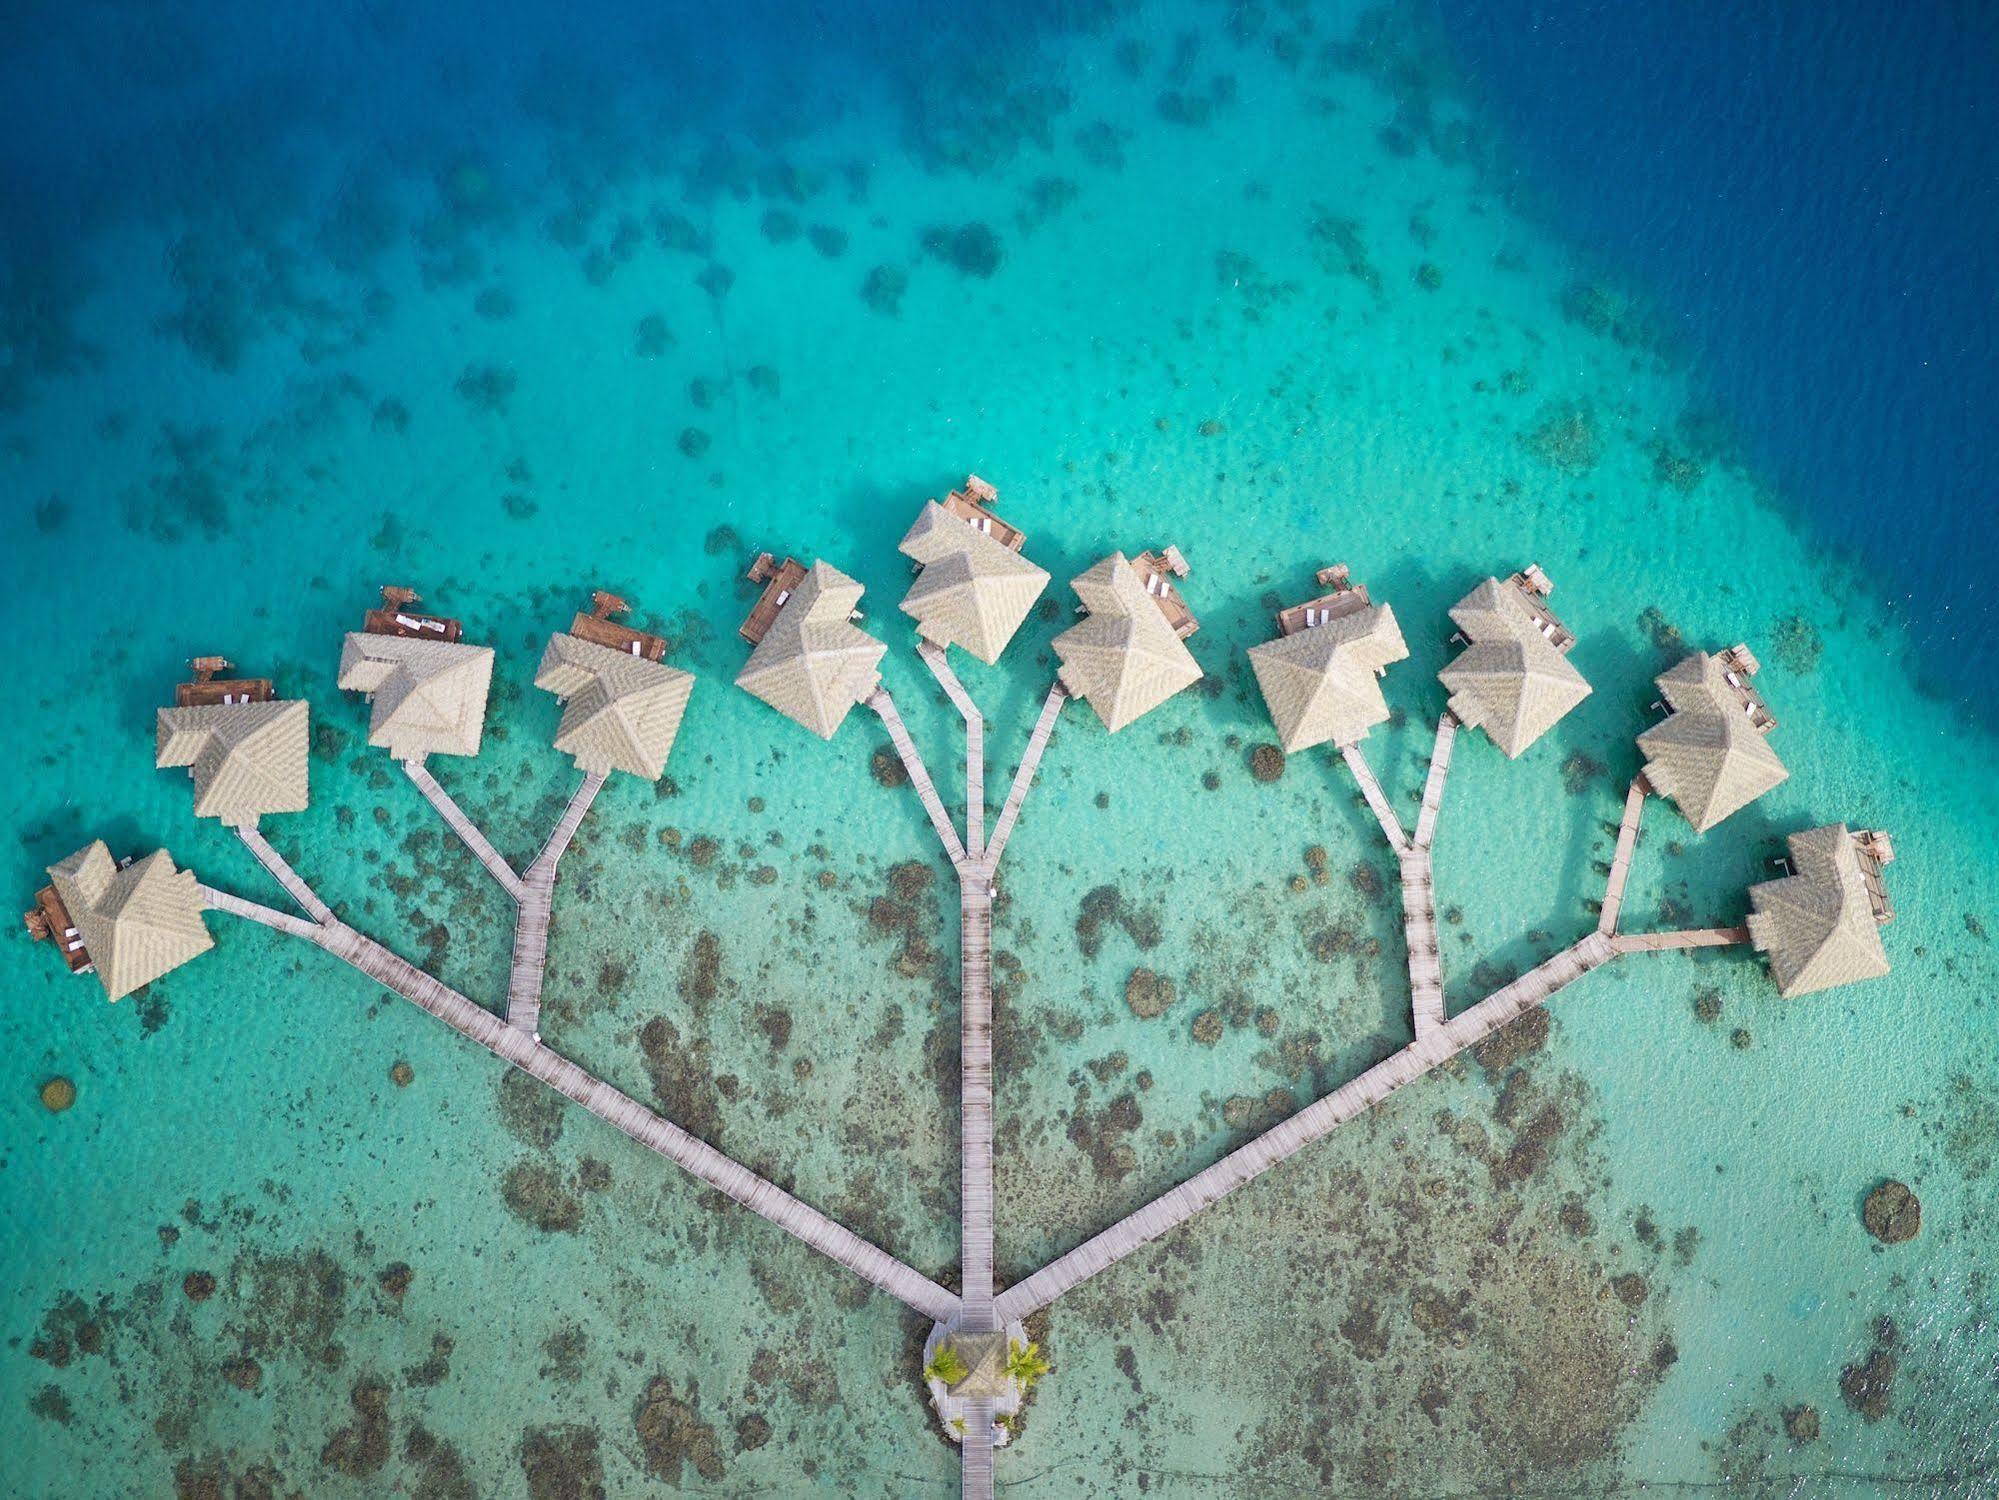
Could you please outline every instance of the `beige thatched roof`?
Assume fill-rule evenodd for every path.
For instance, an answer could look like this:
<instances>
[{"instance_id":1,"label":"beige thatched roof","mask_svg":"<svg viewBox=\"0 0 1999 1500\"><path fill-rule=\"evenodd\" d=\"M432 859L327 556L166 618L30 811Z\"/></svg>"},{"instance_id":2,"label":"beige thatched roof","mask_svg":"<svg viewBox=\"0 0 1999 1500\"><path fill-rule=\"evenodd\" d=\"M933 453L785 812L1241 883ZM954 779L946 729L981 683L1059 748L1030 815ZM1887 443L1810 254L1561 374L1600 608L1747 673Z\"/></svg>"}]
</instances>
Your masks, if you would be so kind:
<instances>
[{"instance_id":1,"label":"beige thatched roof","mask_svg":"<svg viewBox=\"0 0 1999 1500\"><path fill-rule=\"evenodd\" d=\"M388 749L397 760L420 760L430 754L477 755L494 659L490 647L355 631L345 638L338 680L340 688L362 691L372 702L369 744Z\"/></svg>"},{"instance_id":2,"label":"beige thatched roof","mask_svg":"<svg viewBox=\"0 0 1999 1500\"><path fill-rule=\"evenodd\" d=\"M196 814L235 826L254 825L260 815L304 810L308 802L309 708L304 700L273 700L245 703L168 707L158 711L156 765L161 768L188 766L194 785Z\"/></svg>"},{"instance_id":3,"label":"beige thatched roof","mask_svg":"<svg viewBox=\"0 0 1999 1500\"><path fill-rule=\"evenodd\" d=\"M1791 875L1751 886L1748 925L1753 946L1765 953L1780 994L1787 998L1842 984L1883 976L1890 970L1868 886L1867 860L1846 825L1833 823L1789 836Z\"/></svg>"},{"instance_id":4,"label":"beige thatched roof","mask_svg":"<svg viewBox=\"0 0 1999 1500\"><path fill-rule=\"evenodd\" d=\"M1054 639L1060 679L1071 694L1087 700L1110 732L1117 731L1199 679L1203 673L1124 554L1117 551L1074 579L1072 585L1088 614Z\"/></svg>"},{"instance_id":5,"label":"beige thatched roof","mask_svg":"<svg viewBox=\"0 0 1999 1500\"><path fill-rule=\"evenodd\" d=\"M1247 652L1283 749L1291 754L1329 741L1343 747L1363 739L1369 728L1390 716L1379 685L1379 672L1410 655L1389 606L1372 605L1251 648Z\"/></svg>"},{"instance_id":6,"label":"beige thatched roof","mask_svg":"<svg viewBox=\"0 0 1999 1500\"><path fill-rule=\"evenodd\" d=\"M864 590L859 583L824 562L816 562L790 596L736 678L736 684L823 738L830 738L855 704L866 699L881 682L877 665L886 648L849 621Z\"/></svg>"},{"instance_id":7,"label":"beige thatched roof","mask_svg":"<svg viewBox=\"0 0 1999 1500\"><path fill-rule=\"evenodd\" d=\"M898 549L922 566L900 608L915 618L919 635L941 646L958 645L988 664L996 661L1049 582L1047 572L934 501L927 501Z\"/></svg>"},{"instance_id":8,"label":"beige thatched roof","mask_svg":"<svg viewBox=\"0 0 1999 1500\"><path fill-rule=\"evenodd\" d=\"M202 918L203 900L194 874L177 870L164 849L119 868L103 841L95 841L48 870L51 882L76 928L109 999L116 1001L214 946Z\"/></svg>"},{"instance_id":9,"label":"beige thatched roof","mask_svg":"<svg viewBox=\"0 0 1999 1500\"><path fill-rule=\"evenodd\" d=\"M1517 757L1590 693L1590 685L1541 630L1517 588L1488 577L1448 612L1470 644L1438 676L1450 692L1448 709L1464 725L1483 728L1507 757Z\"/></svg>"},{"instance_id":10,"label":"beige thatched roof","mask_svg":"<svg viewBox=\"0 0 1999 1500\"><path fill-rule=\"evenodd\" d=\"M1724 678L1725 667L1720 659L1698 650L1655 679L1673 713L1637 737L1638 747L1647 758L1643 773L1656 791L1672 798L1697 831L1705 831L1788 778L1788 773L1735 690Z\"/></svg>"},{"instance_id":11,"label":"beige thatched roof","mask_svg":"<svg viewBox=\"0 0 1999 1500\"><path fill-rule=\"evenodd\" d=\"M654 781L662 775L695 679L690 673L563 633L552 635L534 679L537 686L555 693L565 705L554 743L584 771L623 771Z\"/></svg>"},{"instance_id":12,"label":"beige thatched roof","mask_svg":"<svg viewBox=\"0 0 1999 1500\"><path fill-rule=\"evenodd\" d=\"M998 1398L1009 1390L1006 1362L1009 1351L1008 1337L1004 1331L988 1332L961 1332L950 1337L951 1346L967 1366L968 1372L964 1378L948 1387L951 1395L965 1399Z\"/></svg>"}]
</instances>

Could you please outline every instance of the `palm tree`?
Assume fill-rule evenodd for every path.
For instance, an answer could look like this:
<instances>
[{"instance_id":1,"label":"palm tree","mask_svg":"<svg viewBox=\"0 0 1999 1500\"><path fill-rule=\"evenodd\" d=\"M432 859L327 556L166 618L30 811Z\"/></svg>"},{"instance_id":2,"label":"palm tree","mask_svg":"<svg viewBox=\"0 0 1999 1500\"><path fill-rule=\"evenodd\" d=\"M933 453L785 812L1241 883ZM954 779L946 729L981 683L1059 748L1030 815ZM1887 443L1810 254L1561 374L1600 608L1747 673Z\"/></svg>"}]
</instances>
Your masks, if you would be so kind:
<instances>
[{"instance_id":1,"label":"palm tree","mask_svg":"<svg viewBox=\"0 0 1999 1500\"><path fill-rule=\"evenodd\" d=\"M927 1380L937 1380L948 1386L954 1385L966 1378L969 1373L968 1367L953 1345L947 1342L940 1344L922 1372Z\"/></svg>"},{"instance_id":2,"label":"palm tree","mask_svg":"<svg viewBox=\"0 0 1999 1500\"><path fill-rule=\"evenodd\" d=\"M1023 1394L1027 1393L1041 1377L1049 1373L1052 1367L1041 1354L1036 1343L1010 1340L1006 1366L1006 1374L1020 1386Z\"/></svg>"}]
</instances>

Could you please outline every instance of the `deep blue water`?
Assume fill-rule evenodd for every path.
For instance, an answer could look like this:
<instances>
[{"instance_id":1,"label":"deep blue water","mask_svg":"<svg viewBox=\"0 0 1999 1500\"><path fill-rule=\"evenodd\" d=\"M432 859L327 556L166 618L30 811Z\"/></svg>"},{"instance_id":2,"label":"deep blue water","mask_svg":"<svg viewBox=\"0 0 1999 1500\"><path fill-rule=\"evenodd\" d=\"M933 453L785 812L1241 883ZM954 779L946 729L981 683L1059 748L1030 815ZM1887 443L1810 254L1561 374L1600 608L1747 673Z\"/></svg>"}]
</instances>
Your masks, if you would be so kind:
<instances>
[{"instance_id":1,"label":"deep blue water","mask_svg":"<svg viewBox=\"0 0 1999 1500\"><path fill-rule=\"evenodd\" d=\"M1999 554L1991 445L1999 414L1999 254L1999 111L1991 92L1999 51L1999 8L1975 4L1682 5L1665 0L1545 0L1526 7L1439 1L1442 21L1519 160L1518 170L1576 238L1641 279L1687 344L1753 458L1832 543L1870 559L1888 596L1903 599L1931 681L1954 697L1969 697L1984 667L1977 645L1999 620Z\"/></svg>"}]
</instances>

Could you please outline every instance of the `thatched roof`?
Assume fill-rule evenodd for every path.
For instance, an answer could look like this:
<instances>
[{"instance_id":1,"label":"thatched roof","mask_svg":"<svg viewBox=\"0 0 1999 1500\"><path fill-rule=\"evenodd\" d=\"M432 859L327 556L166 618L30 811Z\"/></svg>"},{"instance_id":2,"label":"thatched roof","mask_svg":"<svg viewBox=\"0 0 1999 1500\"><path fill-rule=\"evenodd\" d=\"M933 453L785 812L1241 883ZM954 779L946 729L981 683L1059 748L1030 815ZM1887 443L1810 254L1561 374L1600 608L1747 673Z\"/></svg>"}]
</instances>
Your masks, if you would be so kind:
<instances>
[{"instance_id":1,"label":"thatched roof","mask_svg":"<svg viewBox=\"0 0 1999 1500\"><path fill-rule=\"evenodd\" d=\"M1672 798L1697 831L1705 831L1788 778L1788 773L1733 687L1725 680L1722 660L1698 650L1655 679L1672 711L1667 718L1638 736L1637 745L1647 758L1643 773L1656 791Z\"/></svg>"},{"instance_id":2,"label":"thatched roof","mask_svg":"<svg viewBox=\"0 0 1999 1500\"><path fill-rule=\"evenodd\" d=\"M661 777L695 680L690 673L559 632L549 642L534 679L537 686L555 693L564 705L554 744L586 772L624 771L651 781Z\"/></svg>"},{"instance_id":3,"label":"thatched roof","mask_svg":"<svg viewBox=\"0 0 1999 1500\"><path fill-rule=\"evenodd\" d=\"M866 699L881 682L877 665L886 648L849 621L864 590L859 583L822 561L814 564L779 612L736 679L736 684L823 738L830 738L855 704Z\"/></svg>"},{"instance_id":4,"label":"thatched roof","mask_svg":"<svg viewBox=\"0 0 1999 1500\"><path fill-rule=\"evenodd\" d=\"M420 760L430 754L477 755L493 665L493 653L490 647L355 631L345 638L338 680L340 688L362 691L372 702L369 744L388 749L397 760Z\"/></svg>"},{"instance_id":5,"label":"thatched roof","mask_svg":"<svg viewBox=\"0 0 1999 1500\"><path fill-rule=\"evenodd\" d=\"M157 767L188 767L194 782L196 816L213 817L231 826L253 826L261 815L305 810L308 803L309 708L302 699L160 708L157 715Z\"/></svg>"},{"instance_id":6,"label":"thatched roof","mask_svg":"<svg viewBox=\"0 0 1999 1500\"><path fill-rule=\"evenodd\" d=\"M1390 717L1379 684L1379 672L1410 655L1389 606L1372 605L1251 648L1247 652L1283 749L1289 754L1328 742L1342 747L1360 741L1371 727Z\"/></svg>"},{"instance_id":7,"label":"thatched roof","mask_svg":"<svg viewBox=\"0 0 1999 1500\"><path fill-rule=\"evenodd\" d=\"M214 946L202 918L203 900L194 874L177 870L164 849L119 868L103 841L95 841L48 870L51 882L73 922L109 999L114 1002Z\"/></svg>"},{"instance_id":8,"label":"thatched roof","mask_svg":"<svg viewBox=\"0 0 1999 1500\"><path fill-rule=\"evenodd\" d=\"M1059 678L1071 694L1089 701L1109 731L1115 732L1201 678L1202 671L1126 557L1121 552L1112 554L1072 581L1072 585L1088 612L1085 618L1056 637L1052 646L1060 664Z\"/></svg>"},{"instance_id":9,"label":"thatched roof","mask_svg":"<svg viewBox=\"0 0 1999 1500\"><path fill-rule=\"evenodd\" d=\"M1050 581L1047 572L933 500L927 502L898 549L922 566L900 608L915 618L920 636L941 646L958 645L988 664L995 662Z\"/></svg>"},{"instance_id":10,"label":"thatched roof","mask_svg":"<svg viewBox=\"0 0 1999 1500\"><path fill-rule=\"evenodd\" d=\"M1792 875L1751 886L1748 925L1753 946L1765 953L1780 994L1787 998L1842 984L1883 976L1890 970L1869 891L1863 855L1846 824L1823 825L1788 837Z\"/></svg>"},{"instance_id":11,"label":"thatched roof","mask_svg":"<svg viewBox=\"0 0 1999 1500\"><path fill-rule=\"evenodd\" d=\"M948 1387L951 1395L965 1399L998 1398L1009 1390L1006 1362L1009 1351L1008 1337L1004 1331L990 1332L959 1332L950 1337L951 1346L967 1366L968 1372L964 1378Z\"/></svg>"},{"instance_id":12,"label":"thatched roof","mask_svg":"<svg viewBox=\"0 0 1999 1500\"><path fill-rule=\"evenodd\" d=\"M1517 588L1488 577L1448 612L1469 644L1438 676L1450 692L1448 709L1464 725L1483 728L1507 757L1517 757L1589 694L1591 688L1563 653L1543 634Z\"/></svg>"}]
</instances>

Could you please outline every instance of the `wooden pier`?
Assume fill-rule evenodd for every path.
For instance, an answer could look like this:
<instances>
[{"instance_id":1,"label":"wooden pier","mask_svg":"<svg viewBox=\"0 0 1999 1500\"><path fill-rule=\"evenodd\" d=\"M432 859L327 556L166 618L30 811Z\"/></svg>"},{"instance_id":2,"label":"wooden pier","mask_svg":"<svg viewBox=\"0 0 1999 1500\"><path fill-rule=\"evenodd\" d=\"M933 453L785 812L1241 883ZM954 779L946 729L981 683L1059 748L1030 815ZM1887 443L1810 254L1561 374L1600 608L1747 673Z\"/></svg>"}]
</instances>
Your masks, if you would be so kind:
<instances>
[{"instance_id":1,"label":"wooden pier","mask_svg":"<svg viewBox=\"0 0 1999 1500\"><path fill-rule=\"evenodd\" d=\"M558 864L607 778L606 771L587 772L545 845L522 879L523 894L519 900L508 995L507 1024L539 1040L539 1017L547 960L548 939Z\"/></svg>"},{"instance_id":2,"label":"wooden pier","mask_svg":"<svg viewBox=\"0 0 1999 1500\"><path fill-rule=\"evenodd\" d=\"M1399 855L1409 847L1408 838L1358 745L1350 744L1340 748L1342 756L1357 782L1369 807L1391 847Z\"/></svg>"},{"instance_id":3,"label":"wooden pier","mask_svg":"<svg viewBox=\"0 0 1999 1500\"><path fill-rule=\"evenodd\" d=\"M989 866L996 868L1036 774L1061 710L1070 695L1058 678L1050 687L1009 791L986 852Z\"/></svg>"},{"instance_id":4,"label":"wooden pier","mask_svg":"<svg viewBox=\"0 0 1999 1500\"><path fill-rule=\"evenodd\" d=\"M960 1300L949 1291L553 1051L337 919L311 922L205 887L203 893L207 906L312 942L412 1002L490 1052L546 1084L639 1143L931 1319L944 1322L956 1315Z\"/></svg>"},{"instance_id":5,"label":"wooden pier","mask_svg":"<svg viewBox=\"0 0 1999 1500\"><path fill-rule=\"evenodd\" d=\"M954 867L965 863L966 852L921 758L918 754L888 690L884 685L875 689L865 701L882 720L913 787L916 791Z\"/></svg>"},{"instance_id":6,"label":"wooden pier","mask_svg":"<svg viewBox=\"0 0 1999 1500\"><path fill-rule=\"evenodd\" d=\"M457 837L512 899L519 903L525 895L525 887L520 877L429 771L421 758L400 761L407 777L441 815Z\"/></svg>"},{"instance_id":7,"label":"wooden pier","mask_svg":"<svg viewBox=\"0 0 1999 1500\"><path fill-rule=\"evenodd\" d=\"M967 857L975 860L984 852L985 838L984 795L983 716L949 664L946 649L926 640L919 643L918 654L936 678L962 719L966 740L966 826L963 844Z\"/></svg>"},{"instance_id":8,"label":"wooden pier","mask_svg":"<svg viewBox=\"0 0 1999 1500\"><path fill-rule=\"evenodd\" d=\"M1632 782L1627 794L1605 892L1600 908L1598 931L1607 934L1615 932L1620 915L1631 862L1641 825L1645 800L1651 789L1642 771Z\"/></svg>"}]
</instances>

